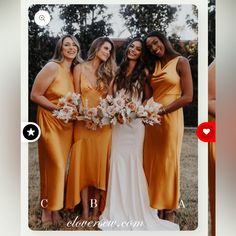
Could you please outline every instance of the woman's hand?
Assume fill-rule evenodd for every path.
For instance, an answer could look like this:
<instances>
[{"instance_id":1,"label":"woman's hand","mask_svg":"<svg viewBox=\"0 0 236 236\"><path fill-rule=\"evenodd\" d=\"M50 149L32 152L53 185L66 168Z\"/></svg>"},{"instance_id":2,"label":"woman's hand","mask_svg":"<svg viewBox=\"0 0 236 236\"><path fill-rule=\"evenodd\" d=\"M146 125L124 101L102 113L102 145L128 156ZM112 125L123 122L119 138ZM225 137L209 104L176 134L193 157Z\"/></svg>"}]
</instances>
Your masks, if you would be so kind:
<instances>
[{"instance_id":1,"label":"woman's hand","mask_svg":"<svg viewBox=\"0 0 236 236\"><path fill-rule=\"evenodd\" d=\"M142 104L144 106L147 104L148 100L149 99L145 99Z\"/></svg>"},{"instance_id":2,"label":"woman's hand","mask_svg":"<svg viewBox=\"0 0 236 236\"><path fill-rule=\"evenodd\" d=\"M163 106L161 107L160 108L158 114L158 115L162 116L166 114L167 114L166 110L164 106Z\"/></svg>"}]
</instances>

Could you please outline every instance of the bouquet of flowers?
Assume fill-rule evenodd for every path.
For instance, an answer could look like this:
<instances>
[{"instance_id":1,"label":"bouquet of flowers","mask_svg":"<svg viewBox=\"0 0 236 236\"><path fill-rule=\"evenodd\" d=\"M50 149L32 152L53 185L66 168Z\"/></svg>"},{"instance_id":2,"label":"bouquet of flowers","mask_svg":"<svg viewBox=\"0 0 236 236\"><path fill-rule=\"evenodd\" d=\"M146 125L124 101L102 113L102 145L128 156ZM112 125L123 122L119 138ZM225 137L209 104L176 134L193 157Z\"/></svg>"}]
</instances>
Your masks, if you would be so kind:
<instances>
[{"instance_id":1,"label":"bouquet of flowers","mask_svg":"<svg viewBox=\"0 0 236 236\"><path fill-rule=\"evenodd\" d=\"M53 116L54 116L59 119L64 121L66 124L68 121L75 120L81 120L82 118L80 115L82 110L81 103L81 98L80 94L77 94L73 92L68 92L65 96L60 98L57 105L59 106L59 109L53 111Z\"/></svg>"},{"instance_id":2,"label":"bouquet of flowers","mask_svg":"<svg viewBox=\"0 0 236 236\"><path fill-rule=\"evenodd\" d=\"M153 99L149 99L149 100L145 106L141 105L139 101L131 98L131 97L123 88L116 93L114 99L111 95L107 95L106 98L100 98L100 101L97 107L89 108L88 105L88 101L86 99L83 107L80 94L73 93L69 93L65 96L59 99L58 106L61 108L53 111L53 115L57 118L63 120L67 122L71 120L85 120L85 125L88 129L95 130L99 127L101 128L105 125L114 125L118 123L123 124L128 123L137 118L141 118L144 123L151 125L160 124L160 116L157 114L162 104L156 103Z\"/></svg>"},{"instance_id":3,"label":"bouquet of flowers","mask_svg":"<svg viewBox=\"0 0 236 236\"><path fill-rule=\"evenodd\" d=\"M152 99L149 100L145 106L141 105L139 101L131 98L125 91L126 90L122 89L117 92L115 97L108 95L103 100L101 97L99 105L95 108L89 108L85 105L84 111L83 113L87 128L94 130L98 127L102 127L109 124L116 125L118 121L118 123L122 124L129 123L134 119L141 118L144 123L151 125L160 124L160 118L162 118L158 114L161 104L157 103Z\"/></svg>"},{"instance_id":4,"label":"bouquet of flowers","mask_svg":"<svg viewBox=\"0 0 236 236\"><path fill-rule=\"evenodd\" d=\"M129 122L132 116L131 111L132 113L132 107L131 103L134 104L126 93L124 89L123 89L118 92L114 98L112 96L108 95L105 99L101 99L98 108L103 117L103 121L106 123L111 123L109 124L115 125L117 122L121 124Z\"/></svg>"},{"instance_id":5,"label":"bouquet of flowers","mask_svg":"<svg viewBox=\"0 0 236 236\"><path fill-rule=\"evenodd\" d=\"M152 97L151 100L150 98L145 106L142 105L138 107L137 112L137 117L142 118L142 121L145 123L150 125L159 124L161 123L161 117L158 113L162 105L161 104L154 101Z\"/></svg>"},{"instance_id":6,"label":"bouquet of flowers","mask_svg":"<svg viewBox=\"0 0 236 236\"><path fill-rule=\"evenodd\" d=\"M88 106L88 101L86 98L84 106L81 113L83 117L84 122L85 120L85 125L88 129L95 130L99 127L101 127L106 124L104 123L102 123L102 118L103 118L101 113L98 107L94 107L90 108Z\"/></svg>"},{"instance_id":7,"label":"bouquet of flowers","mask_svg":"<svg viewBox=\"0 0 236 236\"><path fill-rule=\"evenodd\" d=\"M111 124L115 125L117 122L122 123L126 122L127 113L126 112L126 100L127 98L124 91L121 91L114 99L111 95L107 95L106 98L100 98L100 101L97 107L93 108L88 108L88 103L87 99L85 102L85 106L83 108L82 114L84 118L86 126L89 129L95 130L99 127L104 127L102 126Z\"/></svg>"}]
</instances>

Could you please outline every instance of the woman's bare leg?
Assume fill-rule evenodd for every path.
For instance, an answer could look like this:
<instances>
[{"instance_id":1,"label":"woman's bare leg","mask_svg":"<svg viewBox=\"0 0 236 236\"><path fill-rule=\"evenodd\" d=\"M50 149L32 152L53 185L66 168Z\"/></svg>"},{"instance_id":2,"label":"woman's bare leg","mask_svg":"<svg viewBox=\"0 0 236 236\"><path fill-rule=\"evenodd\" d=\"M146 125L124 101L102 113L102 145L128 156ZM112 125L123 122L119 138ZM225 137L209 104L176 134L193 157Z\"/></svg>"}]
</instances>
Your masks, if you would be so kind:
<instances>
[{"instance_id":1,"label":"woman's bare leg","mask_svg":"<svg viewBox=\"0 0 236 236\"><path fill-rule=\"evenodd\" d=\"M52 218L53 224L56 224L61 223L62 219L62 218L59 213L59 211L53 211L52 214Z\"/></svg>"},{"instance_id":2,"label":"woman's bare leg","mask_svg":"<svg viewBox=\"0 0 236 236\"><path fill-rule=\"evenodd\" d=\"M173 209L165 209L164 212L164 219L169 221L174 222L176 221L176 211Z\"/></svg>"},{"instance_id":3,"label":"woman's bare leg","mask_svg":"<svg viewBox=\"0 0 236 236\"><path fill-rule=\"evenodd\" d=\"M42 223L52 222L52 212L45 209L42 209L42 214L41 219Z\"/></svg>"},{"instance_id":4,"label":"woman's bare leg","mask_svg":"<svg viewBox=\"0 0 236 236\"><path fill-rule=\"evenodd\" d=\"M89 212L88 197L88 187L84 188L81 192L82 204L83 208L82 213L82 219L87 220L88 220L89 216Z\"/></svg>"},{"instance_id":5,"label":"woman's bare leg","mask_svg":"<svg viewBox=\"0 0 236 236\"><path fill-rule=\"evenodd\" d=\"M99 219L99 215L100 211L99 213L100 199L100 190L95 188L95 193L96 207L93 208L92 219L93 220L97 221Z\"/></svg>"}]
</instances>

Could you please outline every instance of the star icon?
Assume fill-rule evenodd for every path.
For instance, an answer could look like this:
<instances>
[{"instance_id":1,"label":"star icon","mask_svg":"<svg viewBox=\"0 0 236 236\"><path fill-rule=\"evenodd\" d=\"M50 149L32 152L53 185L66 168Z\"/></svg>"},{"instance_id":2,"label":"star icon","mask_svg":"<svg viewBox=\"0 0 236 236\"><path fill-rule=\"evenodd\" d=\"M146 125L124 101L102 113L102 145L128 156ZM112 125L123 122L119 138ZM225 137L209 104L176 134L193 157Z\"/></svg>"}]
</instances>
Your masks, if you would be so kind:
<instances>
[{"instance_id":1,"label":"star icon","mask_svg":"<svg viewBox=\"0 0 236 236\"><path fill-rule=\"evenodd\" d=\"M28 136L32 136L30 135L34 136L35 129L34 131L31 127L30 130L27 130L28 134Z\"/></svg>"},{"instance_id":2,"label":"star icon","mask_svg":"<svg viewBox=\"0 0 236 236\"><path fill-rule=\"evenodd\" d=\"M27 139L27 142L34 142L38 140L41 134L41 132L40 128L37 124L32 122L28 122L27 124L24 124L24 127L22 131L23 136L22 139L24 136L24 143ZM24 123L26 123L25 121Z\"/></svg>"}]
</instances>

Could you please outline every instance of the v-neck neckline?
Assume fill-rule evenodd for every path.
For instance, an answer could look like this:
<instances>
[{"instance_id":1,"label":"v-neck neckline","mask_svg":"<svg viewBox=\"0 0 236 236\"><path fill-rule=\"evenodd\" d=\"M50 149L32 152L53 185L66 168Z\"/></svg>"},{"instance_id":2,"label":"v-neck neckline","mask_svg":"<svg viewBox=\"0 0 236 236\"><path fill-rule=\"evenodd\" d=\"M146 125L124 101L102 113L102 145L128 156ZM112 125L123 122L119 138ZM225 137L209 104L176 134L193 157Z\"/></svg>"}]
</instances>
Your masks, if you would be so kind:
<instances>
[{"instance_id":1,"label":"v-neck neckline","mask_svg":"<svg viewBox=\"0 0 236 236\"><path fill-rule=\"evenodd\" d=\"M176 56L178 57L175 57L170 60L162 67L161 65L161 61L159 61L159 67L162 72L166 66L172 61L177 58L181 56Z\"/></svg>"},{"instance_id":2,"label":"v-neck neckline","mask_svg":"<svg viewBox=\"0 0 236 236\"><path fill-rule=\"evenodd\" d=\"M90 82L84 74L82 74L85 79L89 85L93 90L96 90L96 88L92 86L91 82Z\"/></svg>"}]
</instances>

